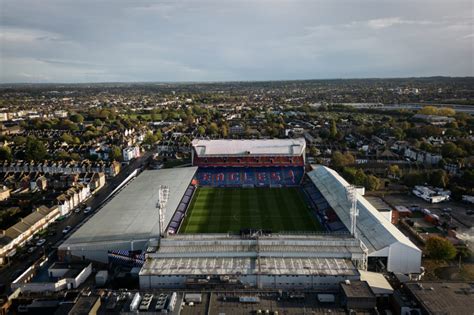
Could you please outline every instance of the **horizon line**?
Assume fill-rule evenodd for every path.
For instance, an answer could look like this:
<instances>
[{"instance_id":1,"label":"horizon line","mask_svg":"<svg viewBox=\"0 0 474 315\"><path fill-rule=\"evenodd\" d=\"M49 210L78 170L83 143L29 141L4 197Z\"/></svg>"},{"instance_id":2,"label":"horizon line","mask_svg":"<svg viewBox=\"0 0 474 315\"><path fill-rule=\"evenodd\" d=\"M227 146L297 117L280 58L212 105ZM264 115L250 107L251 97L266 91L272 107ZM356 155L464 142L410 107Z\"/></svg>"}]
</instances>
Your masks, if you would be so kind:
<instances>
[{"instance_id":1,"label":"horizon line","mask_svg":"<svg viewBox=\"0 0 474 315\"><path fill-rule=\"evenodd\" d=\"M100 81L78 82L6 82L0 83L0 86L11 85L70 85L93 84L149 84L153 83L158 84L205 84L228 83L248 83L271 82L287 82L310 81L326 81L349 80L373 80L416 79L441 78L459 79L474 78L474 75L470 76L460 76L438 75L433 75L431 76L410 76L402 77L404 76L370 77L359 77L335 78L291 79L245 80L214 80L166 81Z\"/></svg>"}]
</instances>

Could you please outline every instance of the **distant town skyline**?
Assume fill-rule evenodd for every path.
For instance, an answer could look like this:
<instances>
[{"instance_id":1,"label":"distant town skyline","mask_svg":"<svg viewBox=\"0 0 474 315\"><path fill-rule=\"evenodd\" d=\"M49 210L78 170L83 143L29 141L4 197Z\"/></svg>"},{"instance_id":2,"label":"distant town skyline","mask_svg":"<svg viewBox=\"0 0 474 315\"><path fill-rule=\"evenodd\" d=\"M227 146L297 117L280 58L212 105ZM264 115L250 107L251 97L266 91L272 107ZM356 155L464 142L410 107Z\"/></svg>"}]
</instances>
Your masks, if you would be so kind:
<instances>
[{"instance_id":1,"label":"distant town skyline","mask_svg":"<svg viewBox=\"0 0 474 315\"><path fill-rule=\"evenodd\" d=\"M426 0L404 1L304 1L117 1L0 0L0 83L48 83L229 81L299 80L312 79L421 77L428 76L474 76L474 61L473 1L430 1Z\"/></svg>"}]
</instances>

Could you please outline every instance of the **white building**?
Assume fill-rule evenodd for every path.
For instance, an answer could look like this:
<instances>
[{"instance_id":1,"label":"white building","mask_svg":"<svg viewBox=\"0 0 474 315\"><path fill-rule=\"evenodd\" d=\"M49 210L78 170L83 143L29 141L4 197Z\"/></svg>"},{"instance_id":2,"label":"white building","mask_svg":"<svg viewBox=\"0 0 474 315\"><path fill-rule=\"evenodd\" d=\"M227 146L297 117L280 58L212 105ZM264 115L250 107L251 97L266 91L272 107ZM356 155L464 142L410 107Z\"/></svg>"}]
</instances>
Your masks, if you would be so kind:
<instances>
[{"instance_id":1,"label":"white building","mask_svg":"<svg viewBox=\"0 0 474 315\"><path fill-rule=\"evenodd\" d=\"M123 160L124 162L128 162L135 158L136 158L140 156L140 148L137 146L132 146L130 147L124 148L122 153L123 155Z\"/></svg>"},{"instance_id":2,"label":"white building","mask_svg":"<svg viewBox=\"0 0 474 315\"><path fill-rule=\"evenodd\" d=\"M357 197L357 206L359 211L359 215L357 219L357 236L368 249L369 264L371 260L385 261L386 267L388 271L407 274L410 273L419 273L421 264L421 250L417 247L389 221L385 219L381 213L371 204L360 193ZM351 222L350 212L351 204L349 200L346 196L349 183L335 171L325 166L317 165L308 175L348 230L350 230Z\"/></svg>"}]
</instances>

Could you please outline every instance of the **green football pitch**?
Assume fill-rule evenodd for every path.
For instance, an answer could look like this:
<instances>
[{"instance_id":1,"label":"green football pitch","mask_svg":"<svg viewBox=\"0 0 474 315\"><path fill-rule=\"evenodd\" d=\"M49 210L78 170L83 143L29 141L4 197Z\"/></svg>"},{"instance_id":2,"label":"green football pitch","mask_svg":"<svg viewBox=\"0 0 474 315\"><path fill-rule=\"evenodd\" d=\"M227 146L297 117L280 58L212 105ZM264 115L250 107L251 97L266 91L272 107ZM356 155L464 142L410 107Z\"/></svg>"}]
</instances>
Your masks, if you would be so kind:
<instances>
[{"instance_id":1,"label":"green football pitch","mask_svg":"<svg viewBox=\"0 0 474 315\"><path fill-rule=\"evenodd\" d=\"M199 187L196 192L190 205L185 219L180 229L180 233L217 233L238 232L244 228L272 230L272 232L291 231L321 231L322 228L317 220L312 215L298 188L217 188Z\"/></svg>"}]
</instances>

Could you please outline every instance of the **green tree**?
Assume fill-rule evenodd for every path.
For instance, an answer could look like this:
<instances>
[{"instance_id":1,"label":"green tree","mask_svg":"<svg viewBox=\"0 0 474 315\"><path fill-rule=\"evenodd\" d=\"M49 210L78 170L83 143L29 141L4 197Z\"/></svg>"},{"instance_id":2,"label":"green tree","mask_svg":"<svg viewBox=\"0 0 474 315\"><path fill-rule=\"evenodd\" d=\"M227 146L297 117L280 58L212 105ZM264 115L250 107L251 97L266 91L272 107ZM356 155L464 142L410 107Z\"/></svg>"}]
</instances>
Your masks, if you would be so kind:
<instances>
[{"instance_id":1,"label":"green tree","mask_svg":"<svg viewBox=\"0 0 474 315\"><path fill-rule=\"evenodd\" d=\"M372 175L369 175L365 177L365 181L364 186L370 191L374 191L380 188L381 184L381 181L376 176Z\"/></svg>"},{"instance_id":2,"label":"green tree","mask_svg":"<svg viewBox=\"0 0 474 315\"><path fill-rule=\"evenodd\" d=\"M331 121L330 132L330 138L332 139L336 139L338 131L337 132L337 128L335 120L333 120Z\"/></svg>"},{"instance_id":3,"label":"green tree","mask_svg":"<svg viewBox=\"0 0 474 315\"><path fill-rule=\"evenodd\" d=\"M47 155L47 151L45 146L43 142L39 140L34 137L28 137L26 141L25 153L25 157L27 160L31 160L40 161L45 159Z\"/></svg>"},{"instance_id":4,"label":"green tree","mask_svg":"<svg viewBox=\"0 0 474 315\"><path fill-rule=\"evenodd\" d=\"M76 123L80 123L79 124L83 123L84 119L84 117L80 114L74 114L70 116L71 121L72 121Z\"/></svg>"},{"instance_id":5,"label":"green tree","mask_svg":"<svg viewBox=\"0 0 474 315\"><path fill-rule=\"evenodd\" d=\"M448 186L449 182L449 177L446 171L442 170L434 170L430 175L430 183L434 186L438 187L442 187L444 188Z\"/></svg>"},{"instance_id":6,"label":"green tree","mask_svg":"<svg viewBox=\"0 0 474 315\"><path fill-rule=\"evenodd\" d=\"M68 133L64 133L61 135L61 139L62 141L67 143L68 144L72 144L74 143L74 139L73 136L72 136Z\"/></svg>"},{"instance_id":7,"label":"green tree","mask_svg":"<svg viewBox=\"0 0 474 315\"><path fill-rule=\"evenodd\" d=\"M464 156L465 152L455 144L452 142L446 142L441 148L441 152L443 157L446 158L455 158Z\"/></svg>"},{"instance_id":8,"label":"green tree","mask_svg":"<svg viewBox=\"0 0 474 315\"><path fill-rule=\"evenodd\" d=\"M355 163L355 159L353 155L348 152L344 153L344 154L339 151L335 151L332 155L331 160L331 165L336 169L341 169L345 166L350 165Z\"/></svg>"},{"instance_id":9,"label":"green tree","mask_svg":"<svg viewBox=\"0 0 474 315\"><path fill-rule=\"evenodd\" d=\"M399 166L395 164L396 165L390 165L388 169L388 174L392 176L392 177L399 178L402 176L402 172Z\"/></svg>"},{"instance_id":10,"label":"green tree","mask_svg":"<svg viewBox=\"0 0 474 315\"><path fill-rule=\"evenodd\" d=\"M3 146L1 147L0 148L0 160L6 161L10 161L14 158L13 157L11 150L8 146Z\"/></svg>"},{"instance_id":11,"label":"green tree","mask_svg":"<svg viewBox=\"0 0 474 315\"><path fill-rule=\"evenodd\" d=\"M424 250L427 255L431 258L439 260L449 260L453 259L456 255L456 249L452 243L448 240L444 238L437 236L432 236L427 239Z\"/></svg>"},{"instance_id":12,"label":"green tree","mask_svg":"<svg viewBox=\"0 0 474 315\"><path fill-rule=\"evenodd\" d=\"M113 145L115 146L112 146L109 154L109 158L112 160L116 161L120 161L122 158L122 154L121 149L117 146Z\"/></svg>"},{"instance_id":13,"label":"green tree","mask_svg":"<svg viewBox=\"0 0 474 315\"><path fill-rule=\"evenodd\" d=\"M213 135L217 135L219 133L219 129L216 123L212 122L209 126L209 133Z\"/></svg>"},{"instance_id":14,"label":"green tree","mask_svg":"<svg viewBox=\"0 0 474 315\"><path fill-rule=\"evenodd\" d=\"M197 129L198 134L201 136L202 136L204 135L206 131L204 127L203 126L199 126Z\"/></svg>"}]
</instances>

